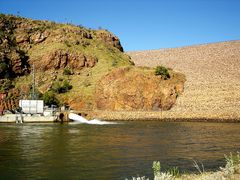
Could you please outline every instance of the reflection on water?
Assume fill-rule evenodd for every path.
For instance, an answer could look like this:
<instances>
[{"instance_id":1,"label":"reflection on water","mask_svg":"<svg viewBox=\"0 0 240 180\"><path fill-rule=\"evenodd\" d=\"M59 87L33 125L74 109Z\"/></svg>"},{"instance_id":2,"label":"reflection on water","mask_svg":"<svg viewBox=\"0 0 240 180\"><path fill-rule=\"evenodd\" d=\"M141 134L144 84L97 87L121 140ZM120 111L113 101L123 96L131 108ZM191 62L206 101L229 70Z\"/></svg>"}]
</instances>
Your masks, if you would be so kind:
<instances>
[{"instance_id":1,"label":"reflection on water","mask_svg":"<svg viewBox=\"0 0 240 180\"><path fill-rule=\"evenodd\" d=\"M163 168L178 166L182 170L195 171L192 164L193 160L197 160L203 163L206 170L213 170L224 164L224 154L239 151L240 143L240 124L202 123L178 123L156 122L126 122L118 124L103 126L76 124L14 124L8 125L4 124L0 124L0 175L1 179L34 179L38 178L61 179L122 179L133 176L142 175L152 176L152 172L151 168L153 160L160 160L162 164Z\"/></svg>"}]
</instances>

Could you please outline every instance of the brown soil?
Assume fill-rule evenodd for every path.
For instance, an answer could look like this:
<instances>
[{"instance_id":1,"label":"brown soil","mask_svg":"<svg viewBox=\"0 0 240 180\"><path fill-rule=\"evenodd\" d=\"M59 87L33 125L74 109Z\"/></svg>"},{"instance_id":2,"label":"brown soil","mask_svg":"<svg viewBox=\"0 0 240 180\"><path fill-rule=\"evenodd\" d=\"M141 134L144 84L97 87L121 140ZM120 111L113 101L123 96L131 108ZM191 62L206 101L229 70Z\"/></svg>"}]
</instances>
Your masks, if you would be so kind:
<instances>
[{"instance_id":1,"label":"brown soil","mask_svg":"<svg viewBox=\"0 0 240 180\"><path fill-rule=\"evenodd\" d=\"M175 106L171 110L163 112L163 118L178 118L189 119L193 118L221 119L240 119L240 41L229 41L231 42L226 42L178 48L170 49L154 50L135 52L128 52L137 66L147 66L154 67L158 65L163 65L185 74L186 76L185 89L183 94L179 97ZM162 113L152 112L156 115Z\"/></svg>"}]
</instances>

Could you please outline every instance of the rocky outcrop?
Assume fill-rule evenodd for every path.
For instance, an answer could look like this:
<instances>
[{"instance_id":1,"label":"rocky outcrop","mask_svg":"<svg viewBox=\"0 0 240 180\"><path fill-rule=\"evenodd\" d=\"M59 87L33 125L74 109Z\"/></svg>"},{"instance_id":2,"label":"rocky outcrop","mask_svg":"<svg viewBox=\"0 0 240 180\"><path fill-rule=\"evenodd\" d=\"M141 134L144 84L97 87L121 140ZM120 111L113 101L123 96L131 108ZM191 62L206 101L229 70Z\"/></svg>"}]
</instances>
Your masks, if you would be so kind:
<instances>
[{"instance_id":1,"label":"rocky outcrop","mask_svg":"<svg viewBox=\"0 0 240 180\"><path fill-rule=\"evenodd\" d=\"M123 52L123 49L118 38L111 33L105 30L97 30L99 31L90 30L80 26L67 25L63 25L47 21L40 21L11 16L0 14L0 29L2 32L0 36L1 47L0 52L1 62L9 60L7 65L8 69L4 68L0 69L3 75L11 70L14 72L10 73L18 76L30 71L30 65L34 63L39 70L58 69L69 67L77 70L86 67L94 67L98 60L94 53L85 53L85 48L91 45L95 48L100 44L105 44L109 49L116 48ZM52 48L55 44L56 48ZM3 66L5 67L6 62Z\"/></svg>"},{"instance_id":2,"label":"rocky outcrop","mask_svg":"<svg viewBox=\"0 0 240 180\"><path fill-rule=\"evenodd\" d=\"M101 39L108 45L113 46L120 50L122 53L123 51L123 46L122 48L119 38L114 35L106 31L99 31L98 33L97 31L97 36Z\"/></svg>"},{"instance_id":3,"label":"rocky outcrop","mask_svg":"<svg viewBox=\"0 0 240 180\"><path fill-rule=\"evenodd\" d=\"M153 69L131 68L127 67L114 70L102 78L97 85L95 98L96 108L102 110L161 110L168 110L174 105L179 94L183 93L183 90L185 79L184 75L172 72L171 73L171 79L165 80L159 76L155 76Z\"/></svg>"},{"instance_id":4,"label":"rocky outcrop","mask_svg":"<svg viewBox=\"0 0 240 180\"><path fill-rule=\"evenodd\" d=\"M18 101L20 100L16 99L10 99L6 100L0 100L0 108L2 111L7 110L14 110L18 108L19 106L18 105Z\"/></svg>"},{"instance_id":5,"label":"rocky outcrop","mask_svg":"<svg viewBox=\"0 0 240 180\"><path fill-rule=\"evenodd\" d=\"M28 57L24 51L22 51L16 42L16 39L14 35L14 31L15 25L12 21L13 20L6 18L2 18L4 17L0 16L0 45L0 79L7 78L14 78L15 76L19 76L24 74L29 71L28 70L28 62L27 64ZM18 40L21 41L23 40Z\"/></svg>"},{"instance_id":6,"label":"rocky outcrop","mask_svg":"<svg viewBox=\"0 0 240 180\"><path fill-rule=\"evenodd\" d=\"M36 68L46 70L53 69L53 68L57 70L58 69L62 69L67 67L73 69L81 69L85 67L90 67L90 68L94 67L98 60L96 57L92 56L87 56L80 52L72 51L72 52L60 49L59 49L52 52L48 53L42 57L42 58L39 62L35 62Z\"/></svg>"},{"instance_id":7,"label":"rocky outcrop","mask_svg":"<svg viewBox=\"0 0 240 180\"><path fill-rule=\"evenodd\" d=\"M47 31L43 32L42 34L42 32L38 32L30 36L30 42L35 44L43 42L47 37L48 35Z\"/></svg>"}]
</instances>

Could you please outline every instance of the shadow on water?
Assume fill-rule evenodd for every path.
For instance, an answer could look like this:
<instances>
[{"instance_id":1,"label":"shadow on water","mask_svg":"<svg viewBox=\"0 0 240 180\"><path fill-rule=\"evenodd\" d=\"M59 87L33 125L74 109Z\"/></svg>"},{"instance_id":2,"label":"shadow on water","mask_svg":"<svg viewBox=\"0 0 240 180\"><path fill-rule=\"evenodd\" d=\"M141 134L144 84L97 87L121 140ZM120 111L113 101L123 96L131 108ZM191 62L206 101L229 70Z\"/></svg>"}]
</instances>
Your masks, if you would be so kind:
<instances>
[{"instance_id":1,"label":"shadow on water","mask_svg":"<svg viewBox=\"0 0 240 180\"><path fill-rule=\"evenodd\" d=\"M239 151L240 143L240 124L212 123L185 123L153 122L126 122L118 124L105 125L67 124L10 124L12 125L1 124L0 129L0 176L4 179L34 179L38 178L59 179L124 179L128 177L139 175L145 175L152 178L152 162L156 160L160 160L164 170L169 167L178 166L181 170L188 171L196 171L193 165L193 159L203 163L206 170L215 170L220 166L224 165L224 154Z\"/></svg>"}]
</instances>

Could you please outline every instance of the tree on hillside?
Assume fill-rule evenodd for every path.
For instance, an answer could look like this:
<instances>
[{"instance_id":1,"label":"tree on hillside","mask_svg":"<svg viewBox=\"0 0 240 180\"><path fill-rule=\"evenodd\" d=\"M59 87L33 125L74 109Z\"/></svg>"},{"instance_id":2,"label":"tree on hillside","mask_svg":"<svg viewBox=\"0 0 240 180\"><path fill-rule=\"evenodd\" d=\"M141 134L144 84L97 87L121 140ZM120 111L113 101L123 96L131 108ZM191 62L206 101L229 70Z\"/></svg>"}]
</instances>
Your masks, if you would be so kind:
<instances>
[{"instance_id":1,"label":"tree on hillside","mask_svg":"<svg viewBox=\"0 0 240 180\"><path fill-rule=\"evenodd\" d=\"M49 106L54 105L55 105L59 106L60 102L59 101L56 97L54 93L55 92L49 91L47 91L43 96L44 104Z\"/></svg>"},{"instance_id":2,"label":"tree on hillside","mask_svg":"<svg viewBox=\"0 0 240 180\"><path fill-rule=\"evenodd\" d=\"M166 80L170 78L170 73L169 75L168 69L163 66L157 66L155 70L155 75L158 75L156 76L161 75L161 78L162 76L164 80Z\"/></svg>"}]
</instances>

